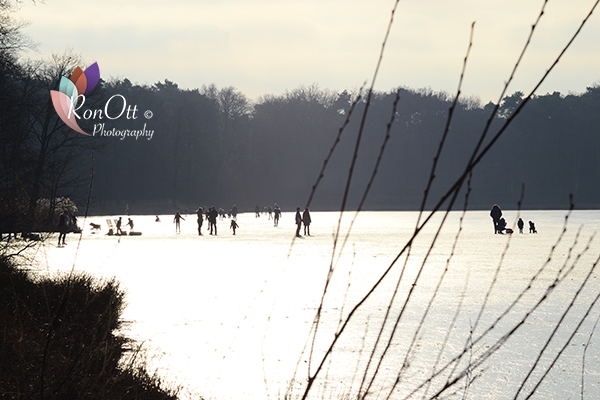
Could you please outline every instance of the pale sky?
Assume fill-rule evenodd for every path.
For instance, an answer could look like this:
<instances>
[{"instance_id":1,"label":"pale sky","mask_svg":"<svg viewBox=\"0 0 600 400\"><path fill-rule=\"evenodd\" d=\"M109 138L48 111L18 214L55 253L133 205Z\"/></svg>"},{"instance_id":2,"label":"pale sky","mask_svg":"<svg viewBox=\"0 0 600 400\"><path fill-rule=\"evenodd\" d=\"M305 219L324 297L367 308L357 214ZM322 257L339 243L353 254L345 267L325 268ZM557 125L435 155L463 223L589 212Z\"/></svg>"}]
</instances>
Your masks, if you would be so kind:
<instances>
[{"instance_id":1,"label":"pale sky","mask_svg":"<svg viewBox=\"0 0 600 400\"><path fill-rule=\"evenodd\" d=\"M42 58L69 50L81 55L88 65L97 60L103 79L128 78L137 84L150 84L168 79L187 89L213 83L219 87L234 86L254 101L264 94L278 95L303 85L313 85L337 91L357 89L366 81L370 83L395 0L103 0L45 0L44 4L25 3L16 16L32 23L25 31L39 45L37 52L26 52L25 57ZM490 100L496 102L542 6L543 0L400 0L376 88L385 91L402 86L455 93L468 44L471 24L475 22L474 40L463 86L463 95L478 96L484 104ZM594 0L550 0L521 68L507 93L519 90L529 93L592 7ZM600 9L597 9L581 34L538 93L558 91L564 94L584 92L587 86L600 84Z\"/></svg>"}]
</instances>

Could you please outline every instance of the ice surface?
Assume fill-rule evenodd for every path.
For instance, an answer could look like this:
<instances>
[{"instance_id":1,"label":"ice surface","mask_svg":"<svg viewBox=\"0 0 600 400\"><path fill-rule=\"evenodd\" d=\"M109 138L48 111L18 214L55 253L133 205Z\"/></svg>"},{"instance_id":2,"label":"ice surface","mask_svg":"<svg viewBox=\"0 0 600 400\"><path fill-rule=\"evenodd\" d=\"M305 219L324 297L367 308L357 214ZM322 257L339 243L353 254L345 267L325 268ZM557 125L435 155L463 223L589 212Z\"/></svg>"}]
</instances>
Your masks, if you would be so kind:
<instances>
[{"instance_id":1,"label":"ice surface","mask_svg":"<svg viewBox=\"0 0 600 400\"><path fill-rule=\"evenodd\" d=\"M82 235L68 234L66 248L56 248L54 238L35 251L35 265L42 274L83 270L100 278L116 277L126 292L125 334L143 343L150 356L150 365L170 382L184 386L183 395L220 399L283 399L291 385L290 398L299 397L330 344L341 323L392 263L415 229L416 212L363 212L359 216L341 254L342 243L353 213L345 213L340 236L332 262L333 241L340 213L312 212L311 236L294 240L294 212L284 212L277 228L265 215L257 219L252 212L238 215L239 230L233 237L228 218L218 222L219 236L208 236L204 221L203 236L198 236L195 214L184 215L180 234L176 234L172 215L160 215L161 222L154 222L155 216L131 216L141 236L107 236L106 217L88 217ZM442 217L438 214L412 245L408 262L402 255L372 295L354 313L315 382L310 398L343 398L357 393L364 375L363 389L370 382L386 343L390 345L369 388L374 399L392 392L391 398L404 398L465 347L465 343L489 330L469 354L472 361L480 357L524 317L558 276L563 277L600 225L600 211L576 211L570 217L567 233L551 252L562 232L566 211L525 211L520 214L525 221L534 220L539 234L494 235L488 211L471 211L460 225L460 212L451 213L431 251L430 247ZM477 378L468 387L467 398L490 399L512 397L600 252L600 246L594 241L577 262L574 269L500 349L467 373L469 379ZM600 357L595 334L586 346L599 312L595 307L533 398L579 398L585 348L586 398L600 398ZM556 334L533 376L534 384L581 319L597 293L598 275L592 274L591 288L585 289ZM334 269L324 301L311 359L309 337L331 265ZM371 366L364 372L400 275L401 280ZM474 326L491 282L495 282L478 326ZM516 232L517 211L504 211L504 216ZM519 297L505 318L490 329L490 325ZM436 392L448 374L429 386L428 396ZM93 235L89 222L102 224L102 232ZM445 394L463 395L461 383ZM532 281L551 253L551 259L546 268ZM414 397L423 398L425 385ZM577 230L584 223L582 232L577 240ZM392 324L401 315L396 331ZM400 384L392 388L400 372Z\"/></svg>"}]
</instances>

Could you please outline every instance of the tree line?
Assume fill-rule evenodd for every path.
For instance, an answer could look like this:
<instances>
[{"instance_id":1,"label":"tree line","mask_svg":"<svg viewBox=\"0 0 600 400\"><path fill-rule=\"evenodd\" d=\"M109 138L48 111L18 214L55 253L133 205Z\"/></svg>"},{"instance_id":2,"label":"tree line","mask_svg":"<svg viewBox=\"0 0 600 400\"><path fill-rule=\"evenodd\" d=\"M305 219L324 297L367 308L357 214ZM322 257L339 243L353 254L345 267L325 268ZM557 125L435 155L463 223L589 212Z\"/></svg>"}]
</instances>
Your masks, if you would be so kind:
<instances>
[{"instance_id":1,"label":"tree line","mask_svg":"<svg viewBox=\"0 0 600 400\"><path fill-rule=\"evenodd\" d=\"M234 202L246 210L276 202L288 210L303 205L342 126L344 130L311 206L316 209L335 209L339 207L365 102L363 98L354 105L357 93L328 91L317 86L300 87L277 96L264 96L254 103L233 87L219 89L212 85L193 90L182 89L168 80L149 86L140 86L124 80L104 84L105 97L115 93L138 97L138 103L156 111L151 121L154 132L152 139L103 140L95 158L94 206L118 212L129 204L132 211L138 206L141 212L157 213L166 209L194 209L199 205L229 208ZM600 203L597 182L600 172L599 123L597 113L600 97L600 88L596 86L579 95L548 94L536 96L477 170L472 179L471 207L488 209L493 203L503 203L505 208L516 207L524 189L524 206L530 208L565 208L568 204L568 194L572 192L579 207L596 208ZM370 209L415 209L419 207L432 162L446 123L452 98L447 93L401 88L397 110L392 110L396 89L374 94L370 99L370 112L366 120L349 204L355 207L370 176L391 119L390 138L366 205ZM472 99L458 103L432 194L441 193L462 170L494 106L490 103L482 106ZM514 110L524 94L517 92L503 100L491 128L499 126ZM346 119L351 110L354 114L347 124Z\"/></svg>"},{"instance_id":2,"label":"tree line","mask_svg":"<svg viewBox=\"0 0 600 400\"><path fill-rule=\"evenodd\" d=\"M94 151L94 172L92 207L99 211L122 212L128 207L133 212L158 213L213 205L227 209L235 203L244 211L276 202L286 210L303 207L331 148L344 128L311 205L315 209L335 209L339 207L366 101L364 96L356 101L358 92L336 92L313 86L302 86L279 95L264 96L253 102L234 87L220 88L210 85L195 90L183 89L168 80L151 85L136 85L124 79L104 82L98 96L105 99L117 93L136 102L140 108L153 110L153 117L145 121L154 131L152 138L77 138ZM592 86L585 93L564 95L556 93L535 96L475 172L471 180L470 208L487 209L497 202L507 208L515 208L522 195L524 208L566 208L570 192L580 208L597 208L600 204L600 189L594 184L600 177L600 124L598 114L600 103L600 87ZM356 206L370 177L391 120L390 137L366 205L367 209L413 210L419 208L434 156L443 133L452 101L451 94L424 89L401 88L372 94L350 193L350 207ZM467 99L457 104L430 197L441 194L462 171L494 106L491 102L483 106L475 99ZM502 99L498 115L493 118L492 130L509 117L524 96L517 92ZM75 171L90 171L91 165L89 149L78 167ZM140 121L120 121L119 128L139 129ZM399 89L400 99L395 110L392 104Z\"/></svg>"}]
</instances>

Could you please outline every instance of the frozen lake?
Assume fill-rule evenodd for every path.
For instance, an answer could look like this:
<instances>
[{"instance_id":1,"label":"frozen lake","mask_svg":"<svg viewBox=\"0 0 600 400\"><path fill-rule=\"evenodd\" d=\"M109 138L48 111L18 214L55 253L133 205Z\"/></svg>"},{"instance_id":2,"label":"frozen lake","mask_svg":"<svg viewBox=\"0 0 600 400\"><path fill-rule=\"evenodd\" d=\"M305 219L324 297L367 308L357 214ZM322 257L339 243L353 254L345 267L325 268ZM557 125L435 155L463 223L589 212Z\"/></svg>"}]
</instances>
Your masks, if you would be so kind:
<instances>
[{"instance_id":1,"label":"frozen lake","mask_svg":"<svg viewBox=\"0 0 600 400\"><path fill-rule=\"evenodd\" d=\"M521 218L535 221L539 234L494 235L489 211L470 211L461 222L461 212L451 213L431 249L442 215L437 215L413 242L408 259L405 253L392 265L414 230L417 216L416 212L364 212L359 215L341 253L341 246L354 212L344 214L341 235L332 263L333 239L339 216L336 212L312 212L311 236L294 240L294 213L284 212L278 228L264 215L257 219L252 212L238 215L239 230L233 237L228 218L218 222L219 236L197 235L196 215L184 215L180 234L176 234L172 216L131 216L141 237L106 236L106 217L88 217L78 246L79 235L68 234L66 247L56 248L55 237L36 250L35 266L44 273L84 271L100 278L116 277L126 293L126 335L142 342L150 358L150 367L174 385L182 385L182 398L229 399L301 399L311 376L309 398L356 398L357 393L368 393L367 398L431 398L449 381L460 378L442 397L482 399L513 398L525 380L518 398L525 398L537 385L535 399L581 398L583 385L585 398L600 398L600 369L599 328L594 331L600 308L590 308L599 292L598 274L591 270L600 254L598 240L589 240L600 228L600 211L575 211L569 217L566 233L562 234L567 211L523 211ZM516 232L517 211L504 211L504 217ZM92 234L88 223L102 223L102 234ZM323 298L330 265L334 269ZM323 297L318 326L314 322ZM390 269L379 285L373 285Z\"/></svg>"}]
</instances>

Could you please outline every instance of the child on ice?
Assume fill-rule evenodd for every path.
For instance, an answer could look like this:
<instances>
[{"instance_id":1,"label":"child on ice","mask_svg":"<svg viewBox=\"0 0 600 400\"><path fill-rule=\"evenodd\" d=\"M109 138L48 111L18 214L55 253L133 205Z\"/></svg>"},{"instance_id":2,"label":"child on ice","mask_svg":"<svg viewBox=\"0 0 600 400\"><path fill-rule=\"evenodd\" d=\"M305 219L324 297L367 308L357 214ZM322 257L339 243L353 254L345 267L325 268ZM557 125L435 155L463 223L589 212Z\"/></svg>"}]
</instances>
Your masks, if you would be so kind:
<instances>
[{"instance_id":1,"label":"child on ice","mask_svg":"<svg viewBox=\"0 0 600 400\"><path fill-rule=\"evenodd\" d=\"M233 219L231 219L231 221L230 228L233 229L233 235L237 234L236 233L236 228L239 228L239 226L235 220Z\"/></svg>"}]
</instances>

